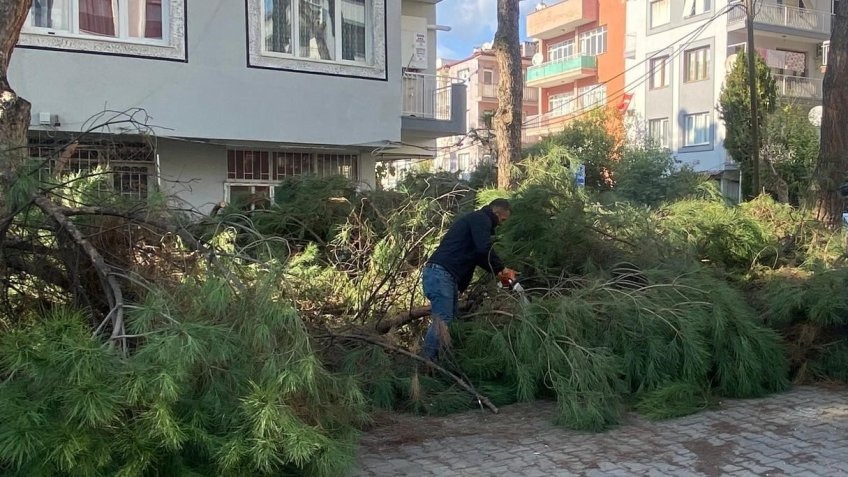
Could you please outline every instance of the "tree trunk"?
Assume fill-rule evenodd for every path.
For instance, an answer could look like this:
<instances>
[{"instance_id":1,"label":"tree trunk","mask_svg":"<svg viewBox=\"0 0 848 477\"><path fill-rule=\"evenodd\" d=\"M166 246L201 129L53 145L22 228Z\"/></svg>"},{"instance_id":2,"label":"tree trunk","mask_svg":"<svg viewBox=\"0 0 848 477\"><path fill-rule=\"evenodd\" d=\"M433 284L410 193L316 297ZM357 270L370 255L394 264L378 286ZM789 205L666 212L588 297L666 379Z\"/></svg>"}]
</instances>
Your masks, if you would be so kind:
<instances>
[{"instance_id":1,"label":"tree trunk","mask_svg":"<svg viewBox=\"0 0 848 477\"><path fill-rule=\"evenodd\" d=\"M848 172L848 1L840 1L833 21L829 55L827 59L827 68L823 83L823 112L821 126L821 147L814 174L814 208L818 219L833 228L837 228L841 225L844 202L839 193L839 187L846 179Z\"/></svg>"},{"instance_id":2,"label":"tree trunk","mask_svg":"<svg viewBox=\"0 0 848 477\"><path fill-rule=\"evenodd\" d=\"M493 43L500 74L498 93L498 107L494 119L494 127L497 144L498 170L498 187L504 189L513 186L510 173L511 165L520 160L523 83L522 66L519 38L519 0L498 0L498 27Z\"/></svg>"},{"instance_id":3,"label":"tree trunk","mask_svg":"<svg viewBox=\"0 0 848 477\"><path fill-rule=\"evenodd\" d=\"M20 32L31 5L32 0L0 0L0 184L8 185L13 177L12 173L15 169L27 156L26 148L28 127L30 122L30 103L17 95L9 83L7 75L8 68L13 50L18 41ZM0 207L6 202L2 199L5 194L0 192Z\"/></svg>"}]
</instances>

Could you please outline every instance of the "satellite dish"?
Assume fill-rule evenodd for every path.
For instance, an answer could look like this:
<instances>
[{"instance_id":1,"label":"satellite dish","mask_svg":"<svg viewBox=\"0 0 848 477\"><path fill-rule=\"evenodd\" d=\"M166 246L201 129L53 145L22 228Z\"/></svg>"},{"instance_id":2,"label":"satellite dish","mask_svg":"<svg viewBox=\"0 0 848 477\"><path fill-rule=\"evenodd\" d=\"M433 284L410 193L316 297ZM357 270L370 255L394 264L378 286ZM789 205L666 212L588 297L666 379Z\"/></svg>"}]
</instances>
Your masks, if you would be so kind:
<instances>
[{"instance_id":1,"label":"satellite dish","mask_svg":"<svg viewBox=\"0 0 848 477\"><path fill-rule=\"evenodd\" d=\"M486 42L482 44L482 49L487 51L492 49L492 45L493 46L492 42Z\"/></svg>"},{"instance_id":2,"label":"satellite dish","mask_svg":"<svg viewBox=\"0 0 848 477\"><path fill-rule=\"evenodd\" d=\"M535 66L540 65L543 61L543 56L541 52L538 52L533 55L532 60L532 64Z\"/></svg>"},{"instance_id":3,"label":"satellite dish","mask_svg":"<svg viewBox=\"0 0 848 477\"><path fill-rule=\"evenodd\" d=\"M733 54L729 55L726 60L725 65L726 70L731 70L736 61L737 57L737 54Z\"/></svg>"},{"instance_id":4,"label":"satellite dish","mask_svg":"<svg viewBox=\"0 0 848 477\"><path fill-rule=\"evenodd\" d=\"M811 124L817 127L821 126L822 113L823 109L821 105L819 105L814 107L809 111L808 118Z\"/></svg>"},{"instance_id":5,"label":"satellite dish","mask_svg":"<svg viewBox=\"0 0 848 477\"><path fill-rule=\"evenodd\" d=\"M539 2L541 3L537 4L534 10L537 11L541 10L547 7L547 5L543 2Z\"/></svg>"}]
</instances>

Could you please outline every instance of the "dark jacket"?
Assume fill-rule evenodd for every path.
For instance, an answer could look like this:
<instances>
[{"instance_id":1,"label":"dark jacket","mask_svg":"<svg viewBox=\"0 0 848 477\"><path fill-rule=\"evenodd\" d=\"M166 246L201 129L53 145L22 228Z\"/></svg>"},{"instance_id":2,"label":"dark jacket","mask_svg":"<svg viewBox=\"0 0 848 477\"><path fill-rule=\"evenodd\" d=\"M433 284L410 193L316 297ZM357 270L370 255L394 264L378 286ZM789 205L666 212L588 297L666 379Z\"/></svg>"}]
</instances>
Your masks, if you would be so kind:
<instances>
[{"instance_id":1,"label":"dark jacket","mask_svg":"<svg viewBox=\"0 0 848 477\"><path fill-rule=\"evenodd\" d=\"M492 236L499 221L490 207L486 206L478 210L462 216L451 226L438 247L427 262L442 266L452 274L457 283L458 289L461 293L467 288L472 278L475 265L496 274L504 270L504 265L492 247Z\"/></svg>"}]
</instances>

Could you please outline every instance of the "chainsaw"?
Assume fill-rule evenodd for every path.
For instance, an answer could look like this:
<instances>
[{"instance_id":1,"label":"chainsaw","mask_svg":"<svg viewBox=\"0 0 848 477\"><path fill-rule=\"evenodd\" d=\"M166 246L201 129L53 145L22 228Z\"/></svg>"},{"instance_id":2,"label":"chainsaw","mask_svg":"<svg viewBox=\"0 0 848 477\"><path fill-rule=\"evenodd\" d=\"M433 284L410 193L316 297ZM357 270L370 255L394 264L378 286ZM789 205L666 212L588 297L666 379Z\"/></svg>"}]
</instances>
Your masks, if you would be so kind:
<instances>
[{"instance_id":1,"label":"chainsaw","mask_svg":"<svg viewBox=\"0 0 848 477\"><path fill-rule=\"evenodd\" d=\"M501 288L515 292L518 296L522 304L529 304L529 301L521 284L515 279L505 278L501 278L499 284Z\"/></svg>"}]
</instances>

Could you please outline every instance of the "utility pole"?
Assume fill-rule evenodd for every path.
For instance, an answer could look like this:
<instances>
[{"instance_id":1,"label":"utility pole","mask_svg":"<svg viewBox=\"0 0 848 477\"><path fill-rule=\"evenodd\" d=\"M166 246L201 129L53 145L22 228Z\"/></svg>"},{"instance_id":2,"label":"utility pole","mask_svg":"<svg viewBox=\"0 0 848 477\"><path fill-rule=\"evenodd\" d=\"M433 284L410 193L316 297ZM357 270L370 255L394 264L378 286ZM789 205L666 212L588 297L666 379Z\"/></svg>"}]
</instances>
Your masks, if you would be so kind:
<instances>
[{"instance_id":1,"label":"utility pole","mask_svg":"<svg viewBox=\"0 0 848 477\"><path fill-rule=\"evenodd\" d=\"M752 188L754 198L760 194L760 170L759 157L760 147L759 142L758 97L756 79L756 54L754 42L754 0L745 0L746 4L747 54L748 72L748 79L750 95L751 123L752 127L751 134L751 151L750 151L752 163Z\"/></svg>"}]
</instances>

